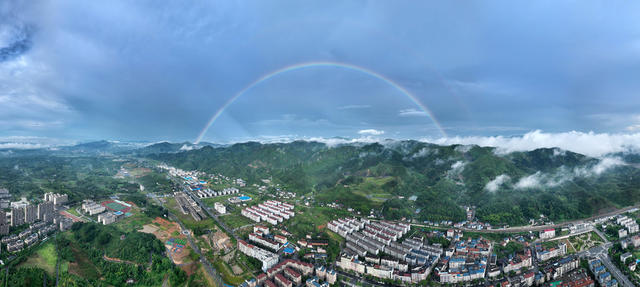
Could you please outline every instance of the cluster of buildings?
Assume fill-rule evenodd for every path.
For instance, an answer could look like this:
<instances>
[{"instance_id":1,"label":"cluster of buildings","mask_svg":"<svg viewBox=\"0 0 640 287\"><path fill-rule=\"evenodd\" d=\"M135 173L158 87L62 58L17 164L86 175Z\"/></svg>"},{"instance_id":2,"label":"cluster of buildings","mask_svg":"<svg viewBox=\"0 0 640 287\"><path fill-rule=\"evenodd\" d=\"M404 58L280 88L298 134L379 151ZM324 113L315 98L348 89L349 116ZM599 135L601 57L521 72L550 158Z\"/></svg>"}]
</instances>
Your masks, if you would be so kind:
<instances>
[{"instance_id":1,"label":"cluster of buildings","mask_svg":"<svg viewBox=\"0 0 640 287\"><path fill-rule=\"evenodd\" d=\"M630 246L634 246L632 247L636 248L640 247L640 235L635 235L624 239L620 241L622 248L625 249L629 247Z\"/></svg>"},{"instance_id":2,"label":"cluster of buildings","mask_svg":"<svg viewBox=\"0 0 640 287\"><path fill-rule=\"evenodd\" d=\"M595 277L598 282L600 286L611 287L617 287L619 284L616 279L614 279L612 275L603 264L600 259L590 259L589 262L589 268Z\"/></svg>"},{"instance_id":3,"label":"cluster of buildings","mask_svg":"<svg viewBox=\"0 0 640 287\"><path fill-rule=\"evenodd\" d=\"M443 252L441 246L424 244L424 238L409 238L400 243L396 241L410 231L410 225L404 223L379 221L370 221L366 219L345 218L332 221L327 224L328 228L346 238L346 246L337 265L344 270L350 270L360 274L366 274L374 277L401 281L411 283L415 283L426 280Z\"/></svg>"},{"instance_id":4,"label":"cluster of buildings","mask_svg":"<svg viewBox=\"0 0 640 287\"><path fill-rule=\"evenodd\" d=\"M0 242L5 245L8 252L17 252L36 243L41 239L46 238L48 234L55 232L59 228L54 224L43 222L38 222L33 224L32 224L26 229L18 234L3 237Z\"/></svg>"},{"instance_id":5,"label":"cluster of buildings","mask_svg":"<svg viewBox=\"0 0 640 287\"><path fill-rule=\"evenodd\" d=\"M567 247L566 243L562 242L560 242L557 246L549 248L547 248L538 242L535 246L535 252L536 258L540 261L544 261L557 257L564 256L567 252Z\"/></svg>"},{"instance_id":6,"label":"cluster of buildings","mask_svg":"<svg viewBox=\"0 0 640 287\"><path fill-rule=\"evenodd\" d=\"M9 226L19 226L25 224L30 224L39 221L50 223L54 221L55 213L55 207L53 201L45 201L36 205L30 204L29 203L17 205L11 208L9 221L7 218L7 214L4 212L0 212L0 234L5 235L9 233Z\"/></svg>"},{"instance_id":7,"label":"cluster of buildings","mask_svg":"<svg viewBox=\"0 0 640 287\"><path fill-rule=\"evenodd\" d=\"M87 199L88 200L84 200L81 207L83 211L91 216L104 212L106 209L104 206L91 200Z\"/></svg>"},{"instance_id":8,"label":"cluster of buildings","mask_svg":"<svg viewBox=\"0 0 640 287\"><path fill-rule=\"evenodd\" d=\"M502 268L502 272L506 274L510 273L511 271L518 272L522 269L529 269L533 264L531 250L527 248L523 253L512 254L502 260L501 264ZM490 277L494 277L490 275L496 274L489 274ZM490 268L490 271L495 271Z\"/></svg>"},{"instance_id":9,"label":"cluster of buildings","mask_svg":"<svg viewBox=\"0 0 640 287\"><path fill-rule=\"evenodd\" d=\"M261 261L262 265L262 270L266 272L270 268L277 264L279 260L279 258L277 254L268 251L254 245L248 243L242 240L238 240L238 248L241 252L250 257L256 258L257 260Z\"/></svg>"},{"instance_id":10,"label":"cluster of buildings","mask_svg":"<svg viewBox=\"0 0 640 287\"><path fill-rule=\"evenodd\" d=\"M286 286L286 287L302 285L302 276L311 276L314 272L314 266L311 264L303 262L297 260L287 259L270 268L264 273L257 276L256 279L258 285L271 286L273 282L279 286Z\"/></svg>"},{"instance_id":11,"label":"cluster of buildings","mask_svg":"<svg viewBox=\"0 0 640 287\"><path fill-rule=\"evenodd\" d=\"M345 237L355 231L358 231L364 228L365 224L369 224L370 220L364 218L361 220L354 218L342 218L344 219L339 219L331 221L327 224L327 228L335 233L339 234L340 236Z\"/></svg>"},{"instance_id":12,"label":"cluster of buildings","mask_svg":"<svg viewBox=\"0 0 640 287\"><path fill-rule=\"evenodd\" d=\"M300 260L287 259L270 268L264 273L257 276L255 280L248 283L247 286L271 286L290 287L294 286L327 287L331 284L335 284L337 280L337 273L333 270L329 270L322 266L315 267L311 264L299 261ZM303 283L303 277L310 277Z\"/></svg>"},{"instance_id":13,"label":"cluster of buildings","mask_svg":"<svg viewBox=\"0 0 640 287\"><path fill-rule=\"evenodd\" d=\"M507 287L514 286L553 286L576 287L594 287L593 281L585 271L579 268L580 262L577 256L573 255L561 258L557 258L539 266L537 271L526 266L519 270L511 270L508 272L515 271L516 275L510 276L505 276L505 278L489 283L488 286L503 286ZM498 275L492 273L491 266L488 272L488 277L493 278ZM521 262L529 261L529 258L523 257ZM527 271L521 272L519 271L527 269Z\"/></svg>"},{"instance_id":14,"label":"cluster of buildings","mask_svg":"<svg viewBox=\"0 0 640 287\"><path fill-rule=\"evenodd\" d=\"M540 271L544 274L544 280L548 282L551 281L557 280L564 277L571 272L579 268L580 262L578 257L574 255L568 256L556 259L540 267Z\"/></svg>"},{"instance_id":15,"label":"cluster of buildings","mask_svg":"<svg viewBox=\"0 0 640 287\"><path fill-rule=\"evenodd\" d=\"M595 282L587 273L585 269L581 269L568 275L563 278L562 282L556 285L556 287L595 287Z\"/></svg>"},{"instance_id":16,"label":"cluster of buildings","mask_svg":"<svg viewBox=\"0 0 640 287\"><path fill-rule=\"evenodd\" d=\"M616 222L617 224L622 226L623 228L618 230L618 234L619 238L623 238L630 234L633 234L638 232L639 230L639 226L635 220L631 218L627 217L629 216L618 215L616 218Z\"/></svg>"},{"instance_id":17,"label":"cluster of buildings","mask_svg":"<svg viewBox=\"0 0 640 287\"><path fill-rule=\"evenodd\" d=\"M265 202L255 206L244 208L241 212L242 215L256 222L265 221L273 225L275 225L282 222L286 219L288 219L294 216L293 210L294 206L290 204L277 201L273 200L269 200Z\"/></svg>"},{"instance_id":18,"label":"cluster of buildings","mask_svg":"<svg viewBox=\"0 0 640 287\"><path fill-rule=\"evenodd\" d=\"M435 269L435 274L440 283L456 283L485 278L486 271L489 257L492 250L492 246L490 242L483 238L474 239L470 238L466 240L460 240L453 242L451 247L445 251L445 255Z\"/></svg>"},{"instance_id":19,"label":"cluster of buildings","mask_svg":"<svg viewBox=\"0 0 640 287\"><path fill-rule=\"evenodd\" d=\"M184 192L175 192L174 197L179 208L183 214L189 214L197 221L207 218L207 216L200 206L189 196Z\"/></svg>"},{"instance_id":20,"label":"cluster of buildings","mask_svg":"<svg viewBox=\"0 0 640 287\"><path fill-rule=\"evenodd\" d=\"M103 225L107 225L116 222L126 215L121 211L117 211L113 212L107 211L107 208L102 204L97 203L92 200L84 200L82 206L82 211L92 216L97 214L97 221ZM125 203L115 200L121 204L125 204Z\"/></svg>"}]
</instances>

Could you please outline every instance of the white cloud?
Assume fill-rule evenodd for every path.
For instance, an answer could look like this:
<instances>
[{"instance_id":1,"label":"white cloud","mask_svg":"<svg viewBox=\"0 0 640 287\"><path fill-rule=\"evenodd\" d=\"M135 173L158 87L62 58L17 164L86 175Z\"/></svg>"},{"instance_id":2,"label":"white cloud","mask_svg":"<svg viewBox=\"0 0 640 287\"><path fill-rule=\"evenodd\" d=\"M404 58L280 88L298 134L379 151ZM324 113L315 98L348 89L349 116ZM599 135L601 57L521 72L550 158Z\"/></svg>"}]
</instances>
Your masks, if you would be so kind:
<instances>
[{"instance_id":1,"label":"white cloud","mask_svg":"<svg viewBox=\"0 0 640 287\"><path fill-rule=\"evenodd\" d=\"M615 157L605 157L600 160L597 164L591 167L581 167L574 169L573 174L576 176L587 177L597 175L595 176L599 175L612 168L626 164L622 159Z\"/></svg>"},{"instance_id":2,"label":"white cloud","mask_svg":"<svg viewBox=\"0 0 640 287\"><path fill-rule=\"evenodd\" d=\"M336 109L341 110L359 109L366 109L371 108L371 105L344 105L346 106L341 106Z\"/></svg>"},{"instance_id":3,"label":"white cloud","mask_svg":"<svg viewBox=\"0 0 640 287\"><path fill-rule=\"evenodd\" d=\"M363 135L381 135L385 133L383 130L369 129L365 129L358 131L358 134Z\"/></svg>"},{"instance_id":4,"label":"white cloud","mask_svg":"<svg viewBox=\"0 0 640 287\"><path fill-rule=\"evenodd\" d=\"M467 163L462 161L457 161L451 165L451 169L449 172L449 174L456 175L461 173L464 169Z\"/></svg>"},{"instance_id":5,"label":"white cloud","mask_svg":"<svg viewBox=\"0 0 640 287\"><path fill-rule=\"evenodd\" d=\"M540 187L542 184L541 179L542 181L542 173L539 171L534 174L527 176L523 177L515 184L515 188L520 189L526 189Z\"/></svg>"},{"instance_id":6,"label":"white cloud","mask_svg":"<svg viewBox=\"0 0 640 287\"><path fill-rule=\"evenodd\" d=\"M0 143L0 149L36 149L45 148L49 146L47 145L40 144L34 143L15 143L11 142L13 143Z\"/></svg>"},{"instance_id":7,"label":"white cloud","mask_svg":"<svg viewBox=\"0 0 640 287\"><path fill-rule=\"evenodd\" d=\"M498 153L508 153L518 151L527 151L539 148L551 148L556 147L594 157L600 157L610 153L623 152L631 150L640 151L640 133L620 134L616 134L572 131L560 133L545 133L539 130L536 130L525 134L521 136L510 137L498 136L476 136L462 137L458 136L435 139L425 139L425 141L441 145L462 144L475 144L481 146L487 146L496 147Z\"/></svg>"},{"instance_id":8,"label":"white cloud","mask_svg":"<svg viewBox=\"0 0 640 287\"><path fill-rule=\"evenodd\" d=\"M429 155L434 154L438 154L439 150L437 149L433 149L426 147L424 147L412 155L411 158L412 159L429 156Z\"/></svg>"},{"instance_id":9,"label":"white cloud","mask_svg":"<svg viewBox=\"0 0 640 287\"><path fill-rule=\"evenodd\" d=\"M543 173L539 171L534 174L521 178L514 186L514 188L519 189L542 188L549 188L558 186L568 181L573 180L578 177L586 178L588 177L599 176L610 169L622 165L626 165L626 163L619 158L611 157L604 157L597 164L590 166L577 167L572 170L565 167L561 167L555 172L550 174L548 173Z\"/></svg>"},{"instance_id":10,"label":"white cloud","mask_svg":"<svg viewBox=\"0 0 640 287\"><path fill-rule=\"evenodd\" d=\"M408 109L406 109L400 110L398 115L402 117L425 117L429 115L424 111L422 111L412 108Z\"/></svg>"},{"instance_id":11,"label":"white cloud","mask_svg":"<svg viewBox=\"0 0 640 287\"><path fill-rule=\"evenodd\" d=\"M491 192L493 192L497 191L499 187L506 183L510 181L510 177L509 176L505 174L501 174L494 179L490 181L485 185L485 189Z\"/></svg>"},{"instance_id":12,"label":"white cloud","mask_svg":"<svg viewBox=\"0 0 640 287\"><path fill-rule=\"evenodd\" d=\"M196 148L196 146L190 145L183 144L185 145L181 146L180 150L183 151L188 151L192 150Z\"/></svg>"},{"instance_id":13,"label":"white cloud","mask_svg":"<svg viewBox=\"0 0 640 287\"><path fill-rule=\"evenodd\" d=\"M627 125L626 130L631 131L640 131L640 124L635 124L633 125L628 126Z\"/></svg>"}]
</instances>

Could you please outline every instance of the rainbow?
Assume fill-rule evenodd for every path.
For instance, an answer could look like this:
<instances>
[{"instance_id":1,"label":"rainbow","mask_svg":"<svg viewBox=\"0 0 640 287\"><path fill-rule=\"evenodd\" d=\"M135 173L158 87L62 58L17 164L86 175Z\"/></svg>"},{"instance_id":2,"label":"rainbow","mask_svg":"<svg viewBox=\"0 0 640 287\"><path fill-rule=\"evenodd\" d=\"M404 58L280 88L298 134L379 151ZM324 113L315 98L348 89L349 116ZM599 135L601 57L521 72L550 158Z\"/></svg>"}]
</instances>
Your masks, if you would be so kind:
<instances>
[{"instance_id":1,"label":"rainbow","mask_svg":"<svg viewBox=\"0 0 640 287\"><path fill-rule=\"evenodd\" d=\"M447 137L446 133L431 111L415 96L406 89L390 79L376 72L365 68L350 64L335 62L305 62L284 67L264 75L252 82L225 102L224 105L217 110L200 133L194 143L197 144L202 140L208 130L229 106L231 106L238 98L251 89L261 83L281 74L303 69L319 67L335 67L358 72L371 76L380 80L394 88L405 95L425 113L434 123L442 136Z\"/></svg>"}]
</instances>

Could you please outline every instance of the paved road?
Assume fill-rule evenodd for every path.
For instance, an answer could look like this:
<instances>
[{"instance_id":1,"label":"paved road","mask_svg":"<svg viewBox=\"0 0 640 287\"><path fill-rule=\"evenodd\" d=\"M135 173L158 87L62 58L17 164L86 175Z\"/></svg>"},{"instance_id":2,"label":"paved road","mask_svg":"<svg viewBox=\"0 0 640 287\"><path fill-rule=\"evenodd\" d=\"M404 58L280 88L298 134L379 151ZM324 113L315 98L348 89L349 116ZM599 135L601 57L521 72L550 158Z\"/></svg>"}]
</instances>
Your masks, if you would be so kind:
<instances>
[{"instance_id":1,"label":"paved road","mask_svg":"<svg viewBox=\"0 0 640 287\"><path fill-rule=\"evenodd\" d=\"M202 253L198 246L195 243L190 233L187 234L187 238L194 251L200 256L200 261L209 275L215 282L217 286L224 286L223 281L216 269L212 267L210 263ZM169 217L174 221L178 222L182 230L188 230L183 224L177 217L170 213L169 212Z\"/></svg>"},{"instance_id":2,"label":"paved road","mask_svg":"<svg viewBox=\"0 0 640 287\"><path fill-rule=\"evenodd\" d=\"M356 281L356 282L360 282L375 286L384 287L393 286L395 285L384 284L369 280L359 276L356 276L346 272L344 272L338 269L333 269L340 275L349 278Z\"/></svg>"},{"instance_id":3,"label":"paved road","mask_svg":"<svg viewBox=\"0 0 640 287\"><path fill-rule=\"evenodd\" d=\"M583 257L596 257L600 259L603 263L607 269L618 282L622 287L631 287L635 286L628 278L628 277L621 272L618 267L613 264L610 259L608 253L609 248L613 247L613 243L607 241L606 243L592 248L588 250L577 253L578 256Z\"/></svg>"},{"instance_id":4,"label":"paved road","mask_svg":"<svg viewBox=\"0 0 640 287\"><path fill-rule=\"evenodd\" d=\"M233 229L230 228L223 222L218 218L217 214L215 214L209 210L208 206L201 201L200 198L191 193L191 192L188 187L183 184L181 184L185 193L189 195L207 214L217 222L219 226L220 226L224 229L226 233L232 235L236 241L240 239L236 234Z\"/></svg>"},{"instance_id":5,"label":"paved road","mask_svg":"<svg viewBox=\"0 0 640 287\"><path fill-rule=\"evenodd\" d=\"M634 287L634 284L631 283L627 277L627 276L622 273L610 260L608 255L606 254L599 254L598 257L604 264L607 268L610 273L615 277L620 285L620 286L625 287Z\"/></svg>"}]
</instances>

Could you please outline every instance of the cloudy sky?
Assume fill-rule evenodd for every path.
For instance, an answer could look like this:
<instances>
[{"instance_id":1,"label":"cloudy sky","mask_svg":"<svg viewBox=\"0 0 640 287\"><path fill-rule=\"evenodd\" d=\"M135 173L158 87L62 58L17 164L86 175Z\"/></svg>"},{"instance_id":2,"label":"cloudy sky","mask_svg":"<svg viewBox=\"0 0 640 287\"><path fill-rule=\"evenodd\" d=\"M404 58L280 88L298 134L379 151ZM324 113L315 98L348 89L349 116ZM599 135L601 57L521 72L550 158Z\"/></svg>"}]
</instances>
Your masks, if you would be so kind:
<instances>
[{"instance_id":1,"label":"cloudy sky","mask_svg":"<svg viewBox=\"0 0 640 287\"><path fill-rule=\"evenodd\" d=\"M229 1L4 1L0 1L0 139L74 140L79 141L102 139L195 141L219 109L226 107L203 135L203 140L224 142L273 137L370 137L439 139L442 143L486 140L527 134L636 135L640 130L640 3L629 1L469 1L379 1ZM330 62L336 65L303 65L309 62ZM301 68L274 72L298 64Z\"/></svg>"}]
</instances>

